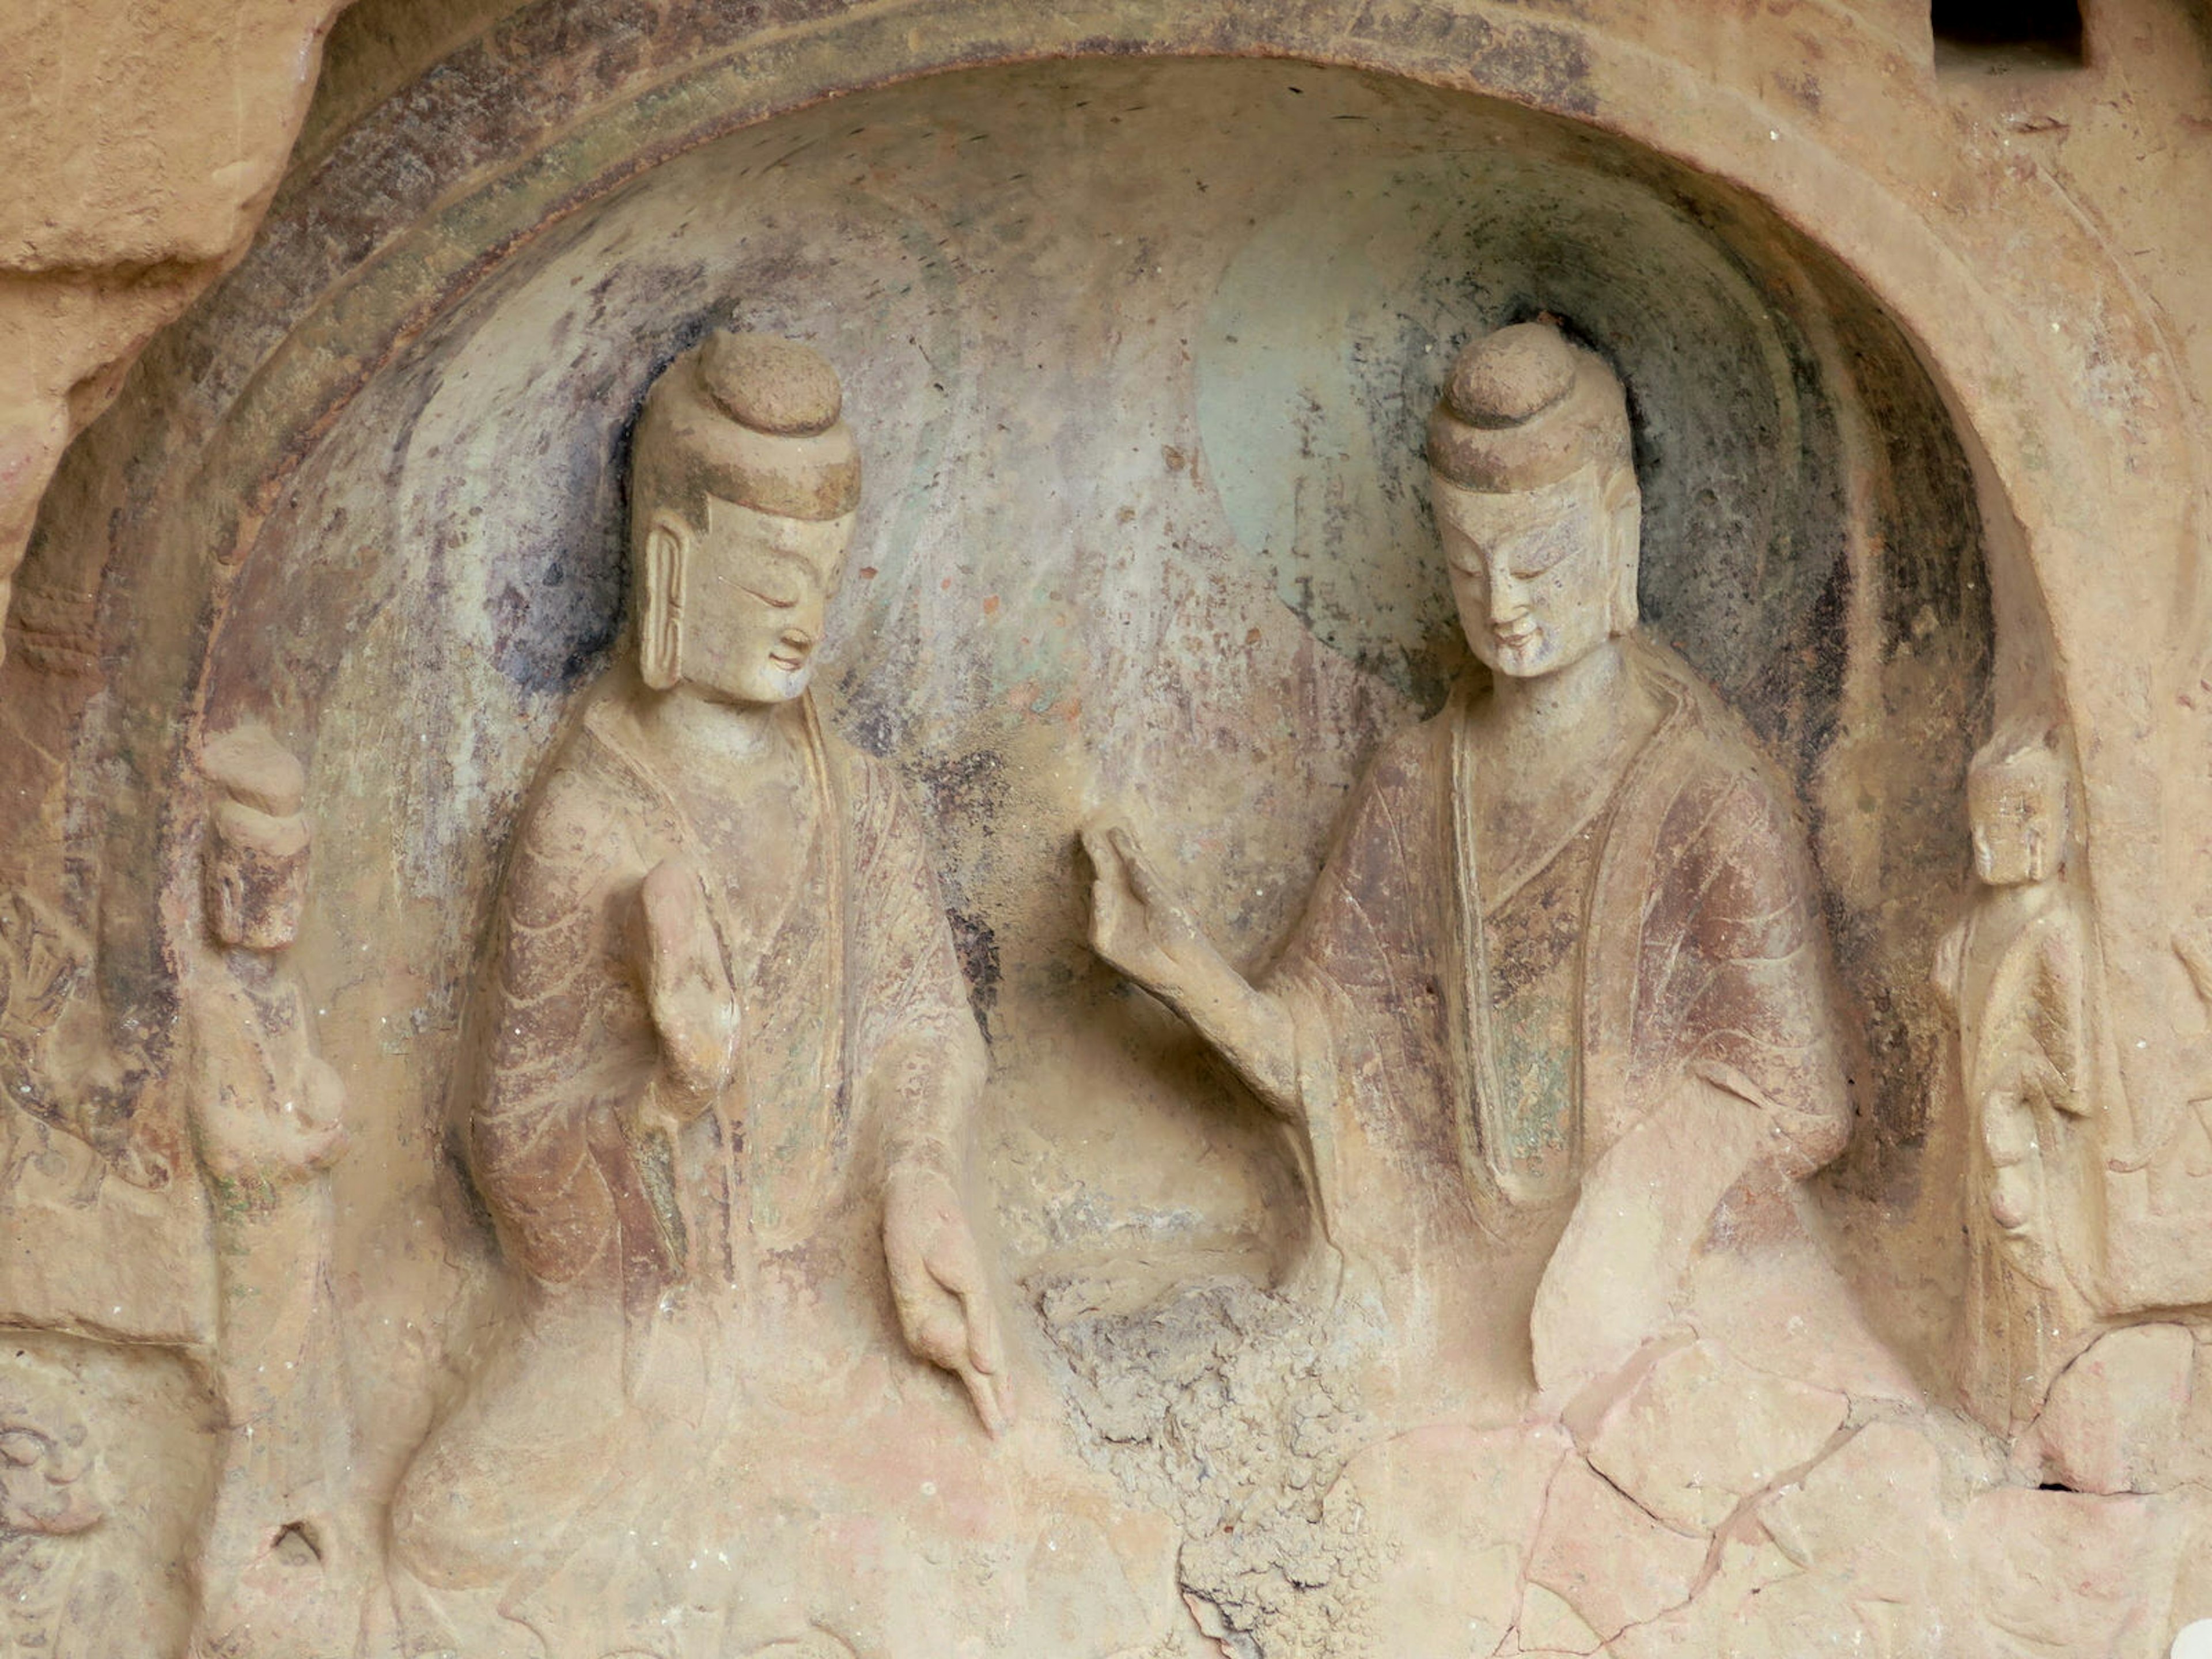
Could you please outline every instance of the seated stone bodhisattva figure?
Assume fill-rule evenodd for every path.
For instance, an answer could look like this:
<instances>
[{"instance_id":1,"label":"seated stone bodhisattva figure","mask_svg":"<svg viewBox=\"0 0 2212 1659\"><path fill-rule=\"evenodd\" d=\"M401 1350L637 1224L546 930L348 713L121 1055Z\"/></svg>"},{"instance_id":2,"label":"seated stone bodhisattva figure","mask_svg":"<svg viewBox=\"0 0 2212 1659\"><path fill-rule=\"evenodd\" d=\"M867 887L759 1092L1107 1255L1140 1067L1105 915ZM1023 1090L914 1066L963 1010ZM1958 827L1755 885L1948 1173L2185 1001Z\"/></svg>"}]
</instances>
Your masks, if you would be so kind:
<instances>
[{"instance_id":1,"label":"seated stone bodhisattva figure","mask_svg":"<svg viewBox=\"0 0 2212 1659\"><path fill-rule=\"evenodd\" d=\"M1378 1400L1396 1389L1403 1410L1449 1410L1469 1392L1509 1400L1532 1382L1555 1392L1610 1371L1680 1309L1686 1272L1718 1200L1759 1164L1800 1178L1835 1158L1846 1142L1850 1113L1814 882L1796 818L1738 722L1678 656L1637 630L1640 501L1622 386L1601 359L1542 321L1500 329L1462 352L1428 427L1433 507L1467 642L1488 672L1463 683L1438 715L1389 742L1361 783L1300 924L1267 975L1250 984L1217 952L1123 822L1097 822L1084 836L1094 871L1092 943L1108 960L1178 1010L1288 1125L1314 1192L1317 1224L1305 1280L1341 1279L1340 1309L1370 1308L1389 1335Z\"/></svg>"},{"instance_id":2,"label":"seated stone bodhisattva figure","mask_svg":"<svg viewBox=\"0 0 2212 1659\"><path fill-rule=\"evenodd\" d=\"M806 688L853 532L860 468L834 371L809 347L760 336L718 333L676 360L650 391L635 434L630 504L636 648L605 676L538 781L504 872L471 1037L468 1163L514 1278L515 1305L476 1358L469 1387L415 1458L393 1507L393 1554L414 1651L533 1651L672 1655L977 1653L973 1623L1019 1634L1029 1556L1109 1574L1122 1599L1090 1597L1101 1652L1130 1593L1107 1551L1044 1545L1024 1529L1009 1462L988 1449L1012 1429L1013 1399L988 1284L962 1200L963 1137L986 1067L915 812L890 769L826 730ZM903 1348L957 1377L965 1394L900 1356Z\"/></svg>"}]
</instances>

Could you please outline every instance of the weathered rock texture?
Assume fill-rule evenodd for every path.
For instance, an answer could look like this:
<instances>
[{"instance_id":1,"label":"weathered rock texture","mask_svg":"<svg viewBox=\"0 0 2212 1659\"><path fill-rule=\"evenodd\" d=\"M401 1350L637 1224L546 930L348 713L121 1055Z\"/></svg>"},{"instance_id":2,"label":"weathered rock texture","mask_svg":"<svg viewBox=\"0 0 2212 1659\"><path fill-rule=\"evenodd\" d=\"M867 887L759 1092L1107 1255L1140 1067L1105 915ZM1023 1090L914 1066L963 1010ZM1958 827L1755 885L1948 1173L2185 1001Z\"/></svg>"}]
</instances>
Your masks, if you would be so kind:
<instances>
[{"instance_id":1,"label":"weathered rock texture","mask_svg":"<svg viewBox=\"0 0 2212 1659\"><path fill-rule=\"evenodd\" d=\"M1 204L0 568L25 544L0 671L0 1617L24 1650L368 1654L465 1650L477 1613L520 1650L824 1653L985 1652L2153 1655L2212 1607L2212 728L2206 416L2212 393L2212 23L2185 0L2094 7L2079 62L1938 47L1916 7L910 0L862 4L358 0L306 107L326 9L33 8L0 27L13 173ZM633 1339L723 1316L641 1272L591 1320L543 1335L566 1234L526 1260L516 1204L471 1146L490 1037L469 1020L518 893L512 852L601 677L654 672L651 538L625 489L638 407L671 360L728 325L807 341L835 368L866 479L812 694L941 885L942 933L989 1057L966 1133L973 1187L903 1213L971 1219L953 1329L892 1284L896 1157L802 1136L786 1152L854 1172L851 1249L779 1261L784 1316L863 1341L782 1346L780 1412L690 1458L643 1434L575 1510L637 1516L654 1480L689 1493L667 1528L586 1539L629 1566L439 1603L441 1444L498 1387L561 1420L522 1349L542 1339L672 1423L732 1407L724 1370L684 1383ZM1488 797L1452 781L1486 661L1529 641L1491 599L1555 567L1489 557L1512 527L1433 501L1423 440L1460 348L1503 324L1557 318L1623 385L1637 489L1638 671L1701 722L1713 818L1661 828L1572 939L1511 908L1452 834L1502 846L1557 805L1540 751ZM1408 1066L1387 1046L1534 987L1503 1041L1602 1069L1620 1109L1569 1152L1487 1097L1459 1036ZM1305 997L1288 1070L1095 914L1103 896L1212 943L1234 984ZM586 959L617 1001L698 944L629 870ZM1790 996L1698 1012L1706 965L1783 958L1823 939L1833 964ZM1331 1130L1425 1089L1386 1182L1343 1178ZM1559 1023L1561 951L1587 935L1577 993L1658 987L1643 1026ZM1298 923L1346 824L1379 862L1333 931ZM1543 376L1520 370L1443 401L1482 432L1540 417ZM620 1043L585 1023L538 1090L580 1099ZM1468 971L1496 926L1540 969L1501 990ZM1490 807L1406 829L1357 813L1430 799ZM831 980L802 968L773 990L818 1024ZM1613 968L1598 921L1681 950ZM767 1618L826 1607L844 1563L878 1611ZM1485 1181L1523 1206L1432 1227ZM1693 1036L1647 1075L1639 1030ZM1446 443L1446 486L1498 484ZM898 1489L874 1530L851 1494ZM705 770L697 814L737 811Z\"/></svg>"},{"instance_id":2,"label":"weathered rock texture","mask_svg":"<svg viewBox=\"0 0 2212 1659\"><path fill-rule=\"evenodd\" d=\"M9 158L9 181L0 202L0 585L14 578L42 495L67 444L109 405L140 349L242 256L283 172L315 84L323 37L345 0L193 0L148 6L119 0L27 0L0 18L0 142ZM68 633L67 594L33 593L25 622L32 631Z\"/></svg>"}]
</instances>

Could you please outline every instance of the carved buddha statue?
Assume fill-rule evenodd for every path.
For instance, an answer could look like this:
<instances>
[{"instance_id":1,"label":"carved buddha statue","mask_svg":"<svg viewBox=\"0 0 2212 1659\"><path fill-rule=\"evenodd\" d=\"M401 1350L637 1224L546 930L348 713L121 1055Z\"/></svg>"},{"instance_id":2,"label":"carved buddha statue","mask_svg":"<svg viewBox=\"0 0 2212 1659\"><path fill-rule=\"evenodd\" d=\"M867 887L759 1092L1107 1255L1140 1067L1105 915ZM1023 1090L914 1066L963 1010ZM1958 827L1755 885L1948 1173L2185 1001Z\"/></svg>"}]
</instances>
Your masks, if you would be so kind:
<instances>
[{"instance_id":1,"label":"carved buddha statue","mask_svg":"<svg viewBox=\"0 0 2212 1659\"><path fill-rule=\"evenodd\" d=\"M492 1589L505 1612L591 1654L617 1647L608 1610L546 1612L659 1574L649 1548L623 1565L620 1549L738 1437L848 1409L864 1420L886 1376L880 1306L915 1354L959 1376L984 1428L997 1433L1012 1417L997 1330L958 1188L962 1133L984 1066L916 817L890 769L847 745L824 726L807 690L854 527L860 462L830 365L803 344L721 332L678 358L653 386L636 426L630 483L635 648L603 678L540 776L514 842L495 914L465 1082L469 1169L513 1272L516 1306L490 1341L464 1396L416 1456L395 1505L395 1552L420 1582L441 1590ZM708 1498L693 1499L702 1528L712 1510L724 1561L749 1534ZM642 1593L635 1616L662 1616Z\"/></svg>"},{"instance_id":2,"label":"carved buddha statue","mask_svg":"<svg viewBox=\"0 0 2212 1659\"><path fill-rule=\"evenodd\" d=\"M331 1197L325 1173L345 1153L344 1085L318 1050L313 1005L288 960L306 908L312 825L302 808L305 772L265 728L250 725L207 741L203 761L210 793L204 840L199 927L180 927L174 938L186 1043L171 1084L182 1091L210 1203L221 1336L214 1370L222 1431L217 1480L197 1564L195 1647L210 1652L328 1654L353 1649L365 1559L346 1478L352 1445L331 1277Z\"/></svg>"},{"instance_id":3,"label":"carved buddha statue","mask_svg":"<svg viewBox=\"0 0 2212 1659\"><path fill-rule=\"evenodd\" d=\"M1482 665L1434 718L1388 743L1358 789L1300 925L1263 979L1250 984L1213 949L1124 823L1091 827L1095 948L1183 1013L1289 1127L1316 1203L1310 1283L1340 1258L1345 1292L1395 1332L1393 1367L1439 1377L1564 1385L1623 1361L1680 1301L1686 1261L1723 1194L1758 1164L1802 1177L1842 1150L1850 1115L1813 877L1794 815L1739 724L1679 657L1638 630L1639 496L1622 386L1598 356L1542 321L1498 330L1461 354L1427 428L1432 504L1464 635Z\"/></svg>"}]
</instances>

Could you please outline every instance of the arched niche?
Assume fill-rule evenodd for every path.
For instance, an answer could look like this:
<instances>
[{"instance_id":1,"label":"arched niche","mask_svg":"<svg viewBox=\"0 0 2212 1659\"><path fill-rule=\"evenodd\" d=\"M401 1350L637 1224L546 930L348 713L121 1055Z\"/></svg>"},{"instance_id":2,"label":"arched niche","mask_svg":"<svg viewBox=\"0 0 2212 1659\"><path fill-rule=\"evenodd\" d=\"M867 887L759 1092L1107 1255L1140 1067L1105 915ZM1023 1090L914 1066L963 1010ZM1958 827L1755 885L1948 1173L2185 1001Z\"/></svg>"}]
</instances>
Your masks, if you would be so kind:
<instances>
[{"instance_id":1,"label":"arched niche","mask_svg":"<svg viewBox=\"0 0 2212 1659\"><path fill-rule=\"evenodd\" d=\"M1697 66L1696 44L1474 11L1384 28L1351 9L1234 21L1180 8L1053 15L951 6L808 24L763 44L682 16L601 28L590 6L541 3L460 51L289 179L242 269L149 355L51 497L33 572L104 568L112 669L76 742L71 866L88 909L96 905L114 1001L159 1002L160 943L149 877L183 880L184 801L170 793L203 723L262 710L311 752L326 856L313 943L342 1066L377 1104L350 1182L344 1260L420 1324L444 1309L482 1239L443 1182L439 1077L449 1060L458 966L483 904L503 814L617 622L608 460L650 369L691 331L731 313L811 333L851 380L875 473L836 689L848 727L907 769L939 825L966 953L999 1041L1000 1167L1061 1205L1014 1206L1006 1217L1018 1260L1103 1240L1164 1251L1263 1254L1272 1194L1243 1111L1192 1064L1117 1070L1116 1034L1146 1015L1086 975L1075 933L1074 869L1045 852L1096 788L1121 788L1187 832L1194 887L1242 946L1259 950L1285 920L1366 747L1412 716L1449 664L1422 584L1408 445L1392 447L1425 396L1413 348L1577 295L1576 319L1622 362L1644 416L1654 621L1747 709L1814 817L1856 1016L1880 1063L1861 1186L1878 1200L1908 1190L1922 1091L1933 1088L1924 1003L1915 1007L1929 941L1964 875L1955 770L1988 706L2047 708L2104 732L2124 701L2072 669L2128 632L2113 606L2077 603L2088 550L2139 530L2152 565L2178 557L2179 532L2146 498L2159 480L2196 499L2173 392L2124 305L2104 313L2136 445L2129 452L2048 388L2065 385L2075 337L2024 321L2108 280L2077 225L2019 185L2015 222L2050 256L1991 266L1817 101L1786 124ZM1056 137L1071 172L1048 200L1034 181L993 180L992 214L1012 216L1021 183L1063 224L1110 205L1126 223L1200 194L1180 173L1186 143L1242 147L1240 176L1269 205L1272 256L1258 224L1184 256L1213 262L1207 295L1170 295L1133 248L1010 235L1085 351L1036 368L994 358L1031 333L897 325L945 291L944 203L825 184L870 112L983 106L968 117L972 161L911 131L889 175L977 181L990 156ZM2101 853L2089 873L2129 937L2150 905L2159 799L2154 762L2123 744L2091 741L2081 761ZM1120 170L1111 112L1069 116L1071 77L1248 76L1237 94L1274 122L1237 135L1206 106ZM1327 195L1364 97L1400 123L1395 164L1370 155L1357 208L1389 245L1331 242L1342 218L1289 198L1290 185ZM1297 448L1270 392L1313 392L1340 488L1285 544L1282 457ZM1034 671L1054 659L1029 623L1100 623L1110 708ZM1307 63L1117 67L1046 62L882 92L858 89L969 64L1114 53L1255 54ZM1301 309L1359 295L1284 358L1244 347L1246 316L1282 331ZM407 1420L437 1340L410 1338L407 1356L364 1355ZM1858 25L1832 73L1856 98L1885 77L1895 48ZM744 215L750 241L654 218L688 189ZM772 226L775 194L812 170L837 216ZM1680 283L1607 281L1626 249L1655 236ZM1332 540L1363 539L1383 574L1372 586L1330 580ZM1096 1015L1057 1054L1025 1021L1040 1003ZM1057 568L1022 562L1015 532L1058 534ZM1898 118L1935 118L1907 77L1880 94ZM1127 1176L1092 1206L1081 1192L1085 1156ZM989 118L989 106L1057 110L1035 131ZM1310 256L1290 295L1251 273ZM1127 723L1091 767L1085 720ZM1018 858L976 824L1024 821ZM1753 576L1761 603L1730 611L1729 584ZM611 298L628 331L594 330L592 306ZM967 380L934 372L949 337ZM1996 623L1981 634L1978 553Z\"/></svg>"},{"instance_id":2,"label":"arched niche","mask_svg":"<svg viewBox=\"0 0 2212 1659\"><path fill-rule=\"evenodd\" d=\"M2094 857L2087 873L2107 927L2119 1088L2154 1151L2178 1126L2167 1000L2179 981L2164 941L2172 892L2193 890L2177 819L2189 783L2139 738L2144 713L2192 684L2203 598L2185 577L2203 486L2169 342L2063 192L2035 169L1957 149L1917 39L1874 14L1826 7L1774 22L1776 51L1808 71L1772 76L1733 54L1723 19L1565 15L1471 7L1412 18L1353 5L1236 10L1097 4L1054 9L952 0L818 17L797 6L726 17L706 9L601 15L593 0L539 0L507 15L341 133L326 133L280 192L255 255L189 322L156 345L133 401L89 437L54 491L27 583L89 608L118 476L145 506L113 537L116 568L146 561L170 595L222 585L309 436L372 368L516 246L657 160L805 100L953 65L1091 53L1255 54L1354 64L1565 114L1753 193L1865 280L1914 345L1973 457L1984 526L2011 555L1996 559L1998 686L2008 705L2056 693L2078 729ZM172 603L115 680L126 709L153 712L134 752L151 775L207 611ZM2098 576L2100 548L2129 545L2143 590L2180 594L2148 651L2130 598ZM2039 598L2058 592L2046 651ZM150 819L140 817L135 856L151 857Z\"/></svg>"},{"instance_id":3,"label":"arched niche","mask_svg":"<svg viewBox=\"0 0 2212 1659\"><path fill-rule=\"evenodd\" d=\"M1921 361L1881 304L1837 261L1743 193L1559 116L1340 67L1223 60L1049 63L963 70L793 112L684 150L524 234L480 248L469 283L425 294L395 256L336 291L263 356L209 330L154 359L133 404L177 410L234 383L173 483L178 516L131 527L109 624L181 651L170 704L116 708L109 743L264 719L308 763L319 861L306 963L355 1112L356 1149L337 1176L367 1439L395 1458L490 1271L490 1247L447 1150L459 1018L503 839L538 762L622 626L621 451L639 396L658 367L710 325L734 321L813 339L842 368L870 481L825 691L833 719L901 769L926 810L996 1078L985 1133L1014 1273L1106 1253L1170 1275L1227 1262L1258 1273L1279 1249L1286 1181L1252 1111L1092 963L1082 943L1073 827L1093 807L1123 801L1150 822L1237 954L1259 956L1292 920L1348 788L1382 736L1428 713L1462 662L1420 489L1419 430L1452 350L1474 330L1544 311L1561 315L1619 365L1633 398L1645 495L1645 614L1744 714L1805 805L1869 1066L1853 1217L1898 1212L1911 1198L1941 1046L1925 965L1966 883L1961 777L1991 702L1992 630L1972 462ZM108 867L186 871L191 817L125 810L106 830ZM198 618L176 606L182 528L231 534ZM159 981L159 936L125 916L110 929L124 981ZM300 201L243 285L270 281L312 204ZM2022 696L2051 653L2014 640Z\"/></svg>"}]
</instances>

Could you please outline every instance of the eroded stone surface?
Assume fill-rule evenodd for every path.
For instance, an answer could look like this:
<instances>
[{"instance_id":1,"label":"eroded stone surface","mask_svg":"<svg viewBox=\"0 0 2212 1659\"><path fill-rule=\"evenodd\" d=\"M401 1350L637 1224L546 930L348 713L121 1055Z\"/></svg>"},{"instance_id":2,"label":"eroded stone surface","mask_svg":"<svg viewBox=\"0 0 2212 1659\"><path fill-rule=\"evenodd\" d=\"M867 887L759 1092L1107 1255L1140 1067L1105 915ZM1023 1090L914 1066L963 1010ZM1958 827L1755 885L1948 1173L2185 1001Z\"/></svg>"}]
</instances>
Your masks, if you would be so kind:
<instances>
[{"instance_id":1,"label":"eroded stone surface","mask_svg":"<svg viewBox=\"0 0 2212 1659\"><path fill-rule=\"evenodd\" d=\"M1960 1530L1971 1580L1954 1603L1954 1618L1983 1622L1990 1652L2001 1656L2154 1653L2166 1636L2180 1515L2155 1500L2012 1488L1984 1493L1967 1507Z\"/></svg>"},{"instance_id":2,"label":"eroded stone surface","mask_svg":"<svg viewBox=\"0 0 2212 1659\"><path fill-rule=\"evenodd\" d=\"M1753 1492L1822 1452L1845 1419L1850 1402L1840 1394L1753 1370L1706 1341L1660 1358L1637 1389L1609 1413L1586 1449L1592 1467L1655 1516L1682 1531L1711 1533Z\"/></svg>"},{"instance_id":3,"label":"eroded stone surface","mask_svg":"<svg viewBox=\"0 0 2212 1659\"><path fill-rule=\"evenodd\" d=\"M1514 1429L1485 1431L1436 1427L1407 1433L1364 1450L1347 1466L1341 1482L1365 1516L1377 1563L1360 1652L1494 1652L1510 1631L1518 1631L1520 1644L1594 1651L1598 1641L1566 1604L1523 1579L1530 1547L1561 1462L1573 1454L1565 1435ZM1544 1628L1540 1641L1534 1632L1533 1619Z\"/></svg>"},{"instance_id":4,"label":"eroded stone surface","mask_svg":"<svg viewBox=\"0 0 2212 1659\"><path fill-rule=\"evenodd\" d=\"M2212 1146L2196 1120L2212 957L2194 890L2198 630L2185 420L2203 305L2166 269L2135 156L2173 157L2189 39L2104 7L2083 79L1930 76L1907 13L1342 15L911 4L750 41L726 15L544 0L409 21L452 63L316 149L247 271L156 357L56 494L0 672L0 811L13 863L0 923L1 1311L23 1336L0 1431L0 1549L17 1645L107 1651L114 1631L232 1654L1132 1654L2147 1655L2203 1615L2212 1395L2194 1382ZM574 760L610 703L650 711L750 657L788 675L821 647L826 790L639 736L647 787L574 811ZM680 349L728 322L812 339L836 364L871 483L851 524L849 456L783 465L837 426L828 377L764 343L701 380L730 438L717 491L621 477L644 387ZM1275 64L1043 66L858 95L727 138L717 125L882 75L1054 46L1287 54ZM29 295L60 351L96 312L99 357L203 279L190 262ZM659 786L711 856L638 858L568 882ZM1574 116L1570 127L1296 61L1346 52ZM47 448L112 390L96 364L32 354ZM216 246L267 179L173 152ZM1090 879L1091 942L1231 1062L1211 1070L1165 1014L1086 957L1070 882ZM834 606L758 574L823 569L850 534L854 580ZM942 1017L889 1068L867 1060L921 985ZM841 1022L862 1057L785 1087ZM1589 663L1626 666L1621 696L1563 695Z\"/></svg>"},{"instance_id":5,"label":"eroded stone surface","mask_svg":"<svg viewBox=\"0 0 2212 1659\"><path fill-rule=\"evenodd\" d=\"M1707 1542L1666 1526L1577 1459L1567 1462L1552 1484L1528 1571L1528 1581L1553 1592L1605 1641L1687 1601L1707 1563Z\"/></svg>"},{"instance_id":6,"label":"eroded stone surface","mask_svg":"<svg viewBox=\"0 0 2212 1659\"><path fill-rule=\"evenodd\" d=\"M2190 1332L2179 1325L2151 1324L2112 1331L2079 1356L2059 1375L2021 1450L2021 1461L2045 1483L2061 1485L2076 1492L2105 1494L2161 1491L2183 1474L2203 1453L2193 1451L2186 1432L2197 1382L2198 1345Z\"/></svg>"},{"instance_id":7,"label":"eroded stone surface","mask_svg":"<svg viewBox=\"0 0 2212 1659\"><path fill-rule=\"evenodd\" d=\"M1937 1446L1917 1429L1895 1422L1875 1422L1858 1431L1839 1449L1762 1504L1758 1518L1777 1547L1802 1569L1850 1584L1854 1598L1910 1608L1931 1608L1951 1551L1953 1531L1942 1510L1943 1461Z\"/></svg>"},{"instance_id":8,"label":"eroded stone surface","mask_svg":"<svg viewBox=\"0 0 2212 1659\"><path fill-rule=\"evenodd\" d=\"M1402 1535L1403 1503L1450 1526L1464 1494L1494 1489L1499 1472L1447 1431L1432 1447L1358 1449L1376 1429L1358 1410L1356 1390L1325 1327L1299 1305L1235 1282L1194 1288L1168 1303L1119 1314L1087 1309L1086 1285L1079 1281L1048 1288L1042 1301L1050 1339L1068 1368L1074 1417L1083 1449L1135 1501L1176 1520L1183 1540L1176 1575L1202 1630L1233 1655L1318 1656L1364 1652L1374 1626L1406 1615L1434 1635L1439 1618L1455 1629L1462 1613L1477 1626L1517 1582L1519 1537L1509 1521L1486 1532L1473 1554L1502 1543L1510 1561L1469 1560L1443 1541ZM1454 1589L1439 1601L1401 1596L1400 1581L1410 1572L1427 1591L1442 1584L1422 1568L1448 1559ZM1437 1481L1419 1451L1431 1449L1451 1474Z\"/></svg>"},{"instance_id":9,"label":"eroded stone surface","mask_svg":"<svg viewBox=\"0 0 2212 1659\"><path fill-rule=\"evenodd\" d=\"M246 5L28 3L0 18L0 142L12 159L9 189L0 192L0 611L5 611L40 500L66 446L110 404L137 352L242 254L282 173L315 82L323 36L347 0L266 0Z\"/></svg>"}]
</instances>

